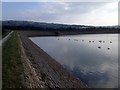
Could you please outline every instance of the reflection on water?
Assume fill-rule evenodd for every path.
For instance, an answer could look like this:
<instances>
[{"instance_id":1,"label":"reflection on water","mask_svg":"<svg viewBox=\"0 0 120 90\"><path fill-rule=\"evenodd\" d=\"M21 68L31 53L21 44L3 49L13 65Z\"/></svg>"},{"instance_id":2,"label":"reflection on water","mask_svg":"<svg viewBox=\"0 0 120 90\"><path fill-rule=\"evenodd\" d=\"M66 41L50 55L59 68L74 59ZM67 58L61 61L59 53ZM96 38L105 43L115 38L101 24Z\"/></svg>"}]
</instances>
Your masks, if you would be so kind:
<instances>
[{"instance_id":1,"label":"reflection on water","mask_svg":"<svg viewBox=\"0 0 120 90\"><path fill-rule=\"evenodd\" d=\"M111 88L118 87L118 35L116 34L98 34L96 35L79 35L71 36L53 37L38 37L30 38L31 40L39 46L46 52L50 55L60 63L66 68L72 72L73 72L74 75L91 87L96 87L100 88L101 87L105 88L107 87Z\"/></svg>"}]
</instances>

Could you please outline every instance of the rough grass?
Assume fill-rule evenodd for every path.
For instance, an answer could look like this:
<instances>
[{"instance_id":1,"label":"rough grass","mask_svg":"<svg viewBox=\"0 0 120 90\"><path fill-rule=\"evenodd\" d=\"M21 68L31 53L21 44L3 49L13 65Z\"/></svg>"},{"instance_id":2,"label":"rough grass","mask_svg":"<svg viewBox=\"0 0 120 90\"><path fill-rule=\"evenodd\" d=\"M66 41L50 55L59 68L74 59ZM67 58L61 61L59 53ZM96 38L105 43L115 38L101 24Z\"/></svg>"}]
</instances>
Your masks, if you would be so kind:
<instances>
[{"instance_id":1,"label":"rough grass","mask_svg":"<svg viewBox=\"0 0 120 90\"><path fill-rule=\"evenodd\" d=\"M0 90L2 87L2 46L0 46Z\"/></svg>"},{"instance_id":2,"label":"rough grass","mask_svg":"<svg viewBox=\"0 0 120 90\"><path fill-rule=\"evenodd\" d=\"M2 88L20 88L22 85L22 81L21 76L23 68L22 65L20 58L19 50L17 40L17 36L15 32L14 32L10 38L10 39L5 42L2 49L3 53L2 51Z\"/></svg>"}]
</instances>

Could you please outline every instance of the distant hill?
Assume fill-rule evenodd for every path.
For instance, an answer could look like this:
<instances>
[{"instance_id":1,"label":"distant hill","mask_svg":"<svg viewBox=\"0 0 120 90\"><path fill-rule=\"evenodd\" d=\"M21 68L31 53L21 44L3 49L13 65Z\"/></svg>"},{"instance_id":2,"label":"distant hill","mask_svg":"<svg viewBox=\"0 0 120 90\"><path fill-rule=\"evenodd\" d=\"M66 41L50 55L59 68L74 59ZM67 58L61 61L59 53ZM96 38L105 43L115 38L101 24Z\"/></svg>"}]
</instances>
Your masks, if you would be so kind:
<instances>
[{"instance_id":1,"label":"distant hill","mask_svg":"<svg viewBox=\"0 0 120 90\"><path fill-rule=\"evenodd\" d=\"M2 25L4 31L6 29L15 30L55 30L60 31L58 30L62 31L60 30L67 31L65 30L70 31L78 31L76 30L83 32L87 32L91 33L92 32L99 33L103 32L102 33L106 32L105 33L109 32L107 33L111 32L109 33L118 33L119 30L120 32L120 26L98 26L99 27L93 26L77 25L70 25L64 24L48 23L40 22L24 21L15 21L9 20L11 21L2 21Z\"/></svg>"},{"instance_id":2,"label":"distant hill","mask_svg":"<svg viewBox=\"0 0 120 90\"><path fill-rule=\"evenodd\" d=\"M76 29L83 28L92 28L93 26L77 25L70 25L62 24L48 23L39 22L25 21L2 21L3 26L17 26L30 27L44 28L52 28L56 29L61 28L78 28Z\"/></svg>"}]
</instances>

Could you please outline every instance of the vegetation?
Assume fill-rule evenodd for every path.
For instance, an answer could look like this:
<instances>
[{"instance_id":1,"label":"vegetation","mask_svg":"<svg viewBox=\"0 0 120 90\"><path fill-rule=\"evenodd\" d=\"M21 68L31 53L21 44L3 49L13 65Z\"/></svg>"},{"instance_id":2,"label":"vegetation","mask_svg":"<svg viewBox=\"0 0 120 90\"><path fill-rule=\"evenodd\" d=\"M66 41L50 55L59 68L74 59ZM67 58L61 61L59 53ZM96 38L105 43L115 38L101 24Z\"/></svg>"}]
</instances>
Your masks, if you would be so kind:
<instances>
[{"instance_id":1,"label":"vegetation","mask_svg":"<svg viewBox=\"0 0 120 90\"><path fill-rule=\"evenodd\" d=\"M2 34L2 38L3 38L8 35L11 31L5 31L3 30Z\"/></svg>"},{"instance_id":2,"label":"vegetation","mask_svg":"<svg viewBox=\"0 0 120 90\"><path fill-rule=\"evenodd\" d=\"M19 50L17 40L17 34L15 32L11 35L10 39L7 40L4 44L2 50L3 50L2 57L2 87L5 88L20 88L22 85L22 81L21 77L23 68L22 65L20 58Z\"/></svg>"},{"instance_id":3,"label":"vegetation","mask_svg":"<svg viewBox=\"0 0 120 90\"><path fill-rule=\"evenodd\" d=\"M120 29L120 26L113 26L103 27L105 26L99 27L92 26L78 25L69 25L61 24L45 23L31 22L29 21L3 21L2 24L2 29L5 30L30 30L28 31L32 30L36 30L51 31L61 31L76 32L81 32L81 34L98 34L103 33L101 34L107 33L105 34L110 33L119 33Z\"/></svg>"},{"instance_id":4,"label":"vegetation","mask_svg":"<svg viewBox=\"0 0 120 90\"><path fill-rule=\"evenodd\" d=\"M2 70L2 46L0 46L0 90L2 86L2 72L1 74Z\"/></svg>"}]
</instances>

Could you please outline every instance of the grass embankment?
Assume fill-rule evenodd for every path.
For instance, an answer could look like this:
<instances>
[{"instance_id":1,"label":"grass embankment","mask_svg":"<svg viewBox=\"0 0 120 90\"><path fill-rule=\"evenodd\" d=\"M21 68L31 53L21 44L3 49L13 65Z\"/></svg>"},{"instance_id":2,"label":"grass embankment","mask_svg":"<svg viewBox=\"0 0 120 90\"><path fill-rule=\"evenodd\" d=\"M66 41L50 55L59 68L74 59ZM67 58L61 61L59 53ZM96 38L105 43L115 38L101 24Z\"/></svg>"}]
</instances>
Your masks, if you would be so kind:
<instances>
[{"instance_id":1,"label":"grass embankment","mask_svg":"<svg viewBox=\"0 0 120 90\"><path fill-rule=\"evenodd\" d=\"M4 44L2 50L3 50L2 55L2 88L18 88L22 86L22 81L21 77L23 69L20 57L19 49L17 39L17 34L15 32L11 35L10 39L7 40Z\"/></svg>"},{"instance_id":2,"label":"grass embankment","mask_svg":"<svg viewBox=\"0 0 120 90\"><path fill-rule=\"evenodd\" d=\"M0 46L0 90L2 87L2 46Z\"/></svg>"}]
</instances>

